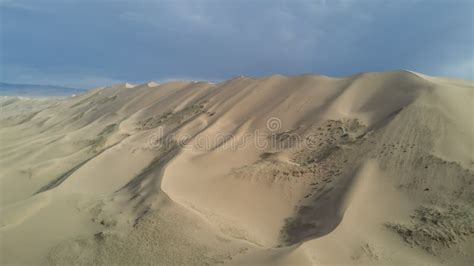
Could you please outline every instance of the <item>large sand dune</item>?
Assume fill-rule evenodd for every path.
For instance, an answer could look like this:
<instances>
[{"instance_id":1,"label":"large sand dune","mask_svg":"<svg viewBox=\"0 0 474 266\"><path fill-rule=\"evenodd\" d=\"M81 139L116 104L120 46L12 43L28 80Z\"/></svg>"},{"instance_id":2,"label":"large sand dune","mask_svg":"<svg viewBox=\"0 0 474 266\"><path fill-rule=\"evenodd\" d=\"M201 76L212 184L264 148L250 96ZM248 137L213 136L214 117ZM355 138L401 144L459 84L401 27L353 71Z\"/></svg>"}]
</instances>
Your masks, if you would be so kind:
<instances>
[{"instance_id":1,"label":"large sand dune","mask_svg":"<svg viewBox=\"0 0 474 266\"><path fill-rule=\"evenodd\" d=\"M86 93L64 99L31 99L4 97L0 99L0 170L1 189L0 206L0 264L46 264L59 265L82 264L127 265L144 264L185 265L221 264L253 265L390 264L474 264L474 124L473 115L474 87L472 81L429 77L409 70L360 74L343 78L309 75L291 77L278 75L261 78L240 77L219 83L178 81L160 84L152 82L141 85L122 84L90 90Z\"/></svg>"}]
</instances>

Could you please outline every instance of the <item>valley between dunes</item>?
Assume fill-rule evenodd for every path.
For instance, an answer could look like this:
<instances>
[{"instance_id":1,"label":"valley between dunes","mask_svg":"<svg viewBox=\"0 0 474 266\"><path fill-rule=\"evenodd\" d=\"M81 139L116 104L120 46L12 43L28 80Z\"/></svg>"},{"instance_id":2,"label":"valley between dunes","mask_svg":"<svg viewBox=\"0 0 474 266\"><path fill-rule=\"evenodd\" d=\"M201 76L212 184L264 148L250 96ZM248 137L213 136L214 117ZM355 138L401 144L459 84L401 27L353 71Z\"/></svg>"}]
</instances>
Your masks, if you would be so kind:
<instances>
[{"instance_id":1,"label":"valley between dunes","mask_svg":"<svg viewBox=\"0 0 474 266\"><path fill-rule=\"evenodd\" d=\"M468 265L474 263L474 112L474 87L472 81L433 77L408 71L366 73L340 78L313 75L289 76L275 75L261 78L239 77L220 83L177 81L160 84L153 82L141 85L121 84L91 90L83 94L60 99L0 97L0 265L145 265L326 265L330 264L419 265L447 264L452 265Z\"/></svg>"}]
</instances>

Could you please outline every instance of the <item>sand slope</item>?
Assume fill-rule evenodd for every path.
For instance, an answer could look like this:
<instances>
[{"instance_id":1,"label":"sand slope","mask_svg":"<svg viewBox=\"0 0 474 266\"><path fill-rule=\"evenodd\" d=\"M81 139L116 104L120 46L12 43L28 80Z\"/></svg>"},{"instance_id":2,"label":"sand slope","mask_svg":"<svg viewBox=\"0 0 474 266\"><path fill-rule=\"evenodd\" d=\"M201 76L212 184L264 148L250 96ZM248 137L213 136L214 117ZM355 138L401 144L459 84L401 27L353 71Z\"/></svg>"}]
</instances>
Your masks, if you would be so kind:
<instances>
[{"instance_id":1,"label":"sand slope","mask_svg":"<svg viewBox=\"0 0 474 266\"><path fill-rule=\"evenodd\" d=\"M473 262L474 222L474 122L471 117L474 98L473 82L432 77L409 71L362 73L344 78L308 75L290 77L279 75L260 78L239 77L220 83L178 81L161 84L151 82L141 85L119 84L63 99L42 99L0 98L0 140L0 175L1 195L0 256L2 264L131 264L200 265L204 264L305 265L334 264L468 264Z\"/></svg>"}]
</instances>

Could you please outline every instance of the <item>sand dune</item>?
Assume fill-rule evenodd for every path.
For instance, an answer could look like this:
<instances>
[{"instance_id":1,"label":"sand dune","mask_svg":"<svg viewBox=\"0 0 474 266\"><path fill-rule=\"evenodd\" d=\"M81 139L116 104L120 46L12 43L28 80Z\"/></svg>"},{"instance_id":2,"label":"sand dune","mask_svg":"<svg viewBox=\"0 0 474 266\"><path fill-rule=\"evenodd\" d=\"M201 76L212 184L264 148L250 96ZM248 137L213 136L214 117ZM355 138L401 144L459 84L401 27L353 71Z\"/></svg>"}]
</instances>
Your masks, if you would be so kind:
<instances>
[{"instance_id":1,"label":"sand dune","mask_svg":"<svg viewBox=\"0 0 474 266\"><path fill-rule=\"evenodd\" d=\"M408 71L366 73L340 78L313 75L291 76L275 75L261 78L239 77L219 83L177 81L160 84L151 82L140 85L120 84L91 90L86 93L63 99L0 98L0 152L1 208L0 246L1 264L40 264L57 265L80 264L128 265L136 264L192 265L215 264L248 265L394 264L472 264L474 241L474 122L471 117L474 97L473 82L433 77Z\"/></svg>"}]
</instances>

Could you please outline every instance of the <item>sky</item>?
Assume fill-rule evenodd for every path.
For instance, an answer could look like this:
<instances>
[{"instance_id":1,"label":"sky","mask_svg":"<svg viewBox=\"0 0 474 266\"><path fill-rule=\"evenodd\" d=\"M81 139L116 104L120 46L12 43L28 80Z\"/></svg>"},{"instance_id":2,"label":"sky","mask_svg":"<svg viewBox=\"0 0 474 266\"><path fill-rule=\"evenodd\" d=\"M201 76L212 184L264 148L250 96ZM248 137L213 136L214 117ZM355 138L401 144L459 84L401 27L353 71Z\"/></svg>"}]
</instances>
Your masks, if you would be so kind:
<instances>
[{"instance_id":1,"label":"sky","mask_svg":"<svg viewBox=\"0 0 474 266\"><path fill-rule=\"evenodd\" d=\"M83 88L89 88L122 82L141 83L153 80L160 82L178 79L221 81L240 75L259 76L278 74L293 75L311 73L332 76L345 76L361 72L406 69L437 76L447 76L474 80L474 1L468 0L269 0L46 0L0 0L0 81L13 83L46 84Z\"/></svg>"}]
</instances>

